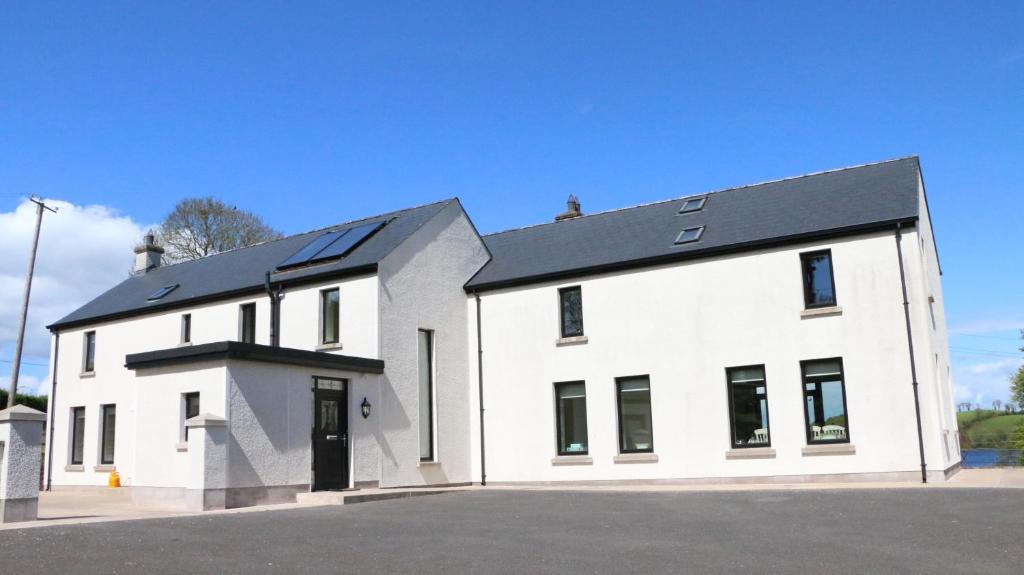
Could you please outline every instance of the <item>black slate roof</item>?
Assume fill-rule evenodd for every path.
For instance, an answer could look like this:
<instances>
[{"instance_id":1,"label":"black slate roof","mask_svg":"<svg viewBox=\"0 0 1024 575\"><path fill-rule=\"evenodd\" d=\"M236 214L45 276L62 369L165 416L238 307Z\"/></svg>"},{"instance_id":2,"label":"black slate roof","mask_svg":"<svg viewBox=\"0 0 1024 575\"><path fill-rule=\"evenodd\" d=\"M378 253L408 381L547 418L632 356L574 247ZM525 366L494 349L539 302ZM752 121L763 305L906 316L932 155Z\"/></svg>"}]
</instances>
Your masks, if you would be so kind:
<instances>
[{"instance_id":1,"label":"black slate roof","mask_svg":"<svg viewBox=\"0 0 1024 575\"><path fill-rule=\"evenodd\" d=\"M918 214L919 158L911 157L707 193L491 234L483 238L493 257L466 285L467 291L491 289L726 252L826 235L916 221ZM698 242L675 245L674 241L684 228L706 226ZM678 213L686 199L707 196L703 210L685 214Z\"/></svg>"},{"instance_id":2,"label":"black slate roof","mask_svg":"<svg viewBox=\"0 0 1024 575\"><path fill-rule=\"evenodd\" d=\"M374 271L377 263L397 247L418 229L456 199L452 199L353 221L330 227L213 255L197 260L159 267L144 274L132 276L50 326L55 329L176 307L213 299L263 290L266 272L275 270L276 266L325 231L354 227L365 223L384 221L389 222L344 258L318 265L297 268L274 273L271 281L287 283L317 278ZM161 287L175 284L181 285L156 302L147 302L147 298Z\"/></svg>"}]
</instances>

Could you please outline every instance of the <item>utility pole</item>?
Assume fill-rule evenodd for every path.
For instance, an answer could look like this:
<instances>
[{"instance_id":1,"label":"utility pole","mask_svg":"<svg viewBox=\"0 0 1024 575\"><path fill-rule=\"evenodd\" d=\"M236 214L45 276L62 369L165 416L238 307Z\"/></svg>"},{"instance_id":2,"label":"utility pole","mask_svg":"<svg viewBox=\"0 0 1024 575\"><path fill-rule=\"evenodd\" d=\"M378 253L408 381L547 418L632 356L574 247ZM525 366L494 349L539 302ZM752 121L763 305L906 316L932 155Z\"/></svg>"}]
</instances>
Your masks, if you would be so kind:
<instances>
[{"instance_id":1,"label":"utility pole","mask_svg":"<svg viewBox=\"0 0 1024 575\"><path fill-rule=\"evenodd\" d=\"M13 407L15 403L25 331L35 262L43 214L46 209L56 214L56 209L46 205L41 199L30 197L30 201L36 204L37 208L35 231L27 275L20 318L19 330L13 360L10 390L6 407Z\"/></svg>"}]
</instances>

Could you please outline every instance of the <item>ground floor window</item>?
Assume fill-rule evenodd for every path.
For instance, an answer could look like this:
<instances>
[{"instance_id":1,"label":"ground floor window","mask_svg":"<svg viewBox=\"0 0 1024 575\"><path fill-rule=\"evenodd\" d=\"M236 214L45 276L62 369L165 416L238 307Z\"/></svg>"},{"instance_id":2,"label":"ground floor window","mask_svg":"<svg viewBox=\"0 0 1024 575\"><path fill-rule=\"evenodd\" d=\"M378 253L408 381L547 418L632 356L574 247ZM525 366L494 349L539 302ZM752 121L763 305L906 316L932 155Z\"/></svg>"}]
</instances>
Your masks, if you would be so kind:
<instances>
[{"instance_id":1,"label":"ground floor window","mask_svg":"<svg viewBox=\"0 0 1024 575\"><path fill-rule=\"evenodd\" d=\"M764 365L731 368L727 369L732 444L733 448L758 447L770 447L770 439L767 393Z\"/></svg>"},{"instance_id":2,"label":"ground floor window","mask_svg":"<svg viewBox=\"0 0 1024 575\"><path fill-rule=\"evenodd\" d=\"M420 461L432 461L434 457L433 416L434 383L433 348L433 331L420 329L418 333L419 397L419 425Z\"/></svg>"},{"instance_id":3,"label":"ground floor window","mask_svg":"<svg viewBox=\"0 0 1024 575\"><path fill-rule=\"evenodd\" d=\"M102 437L100 463L106 465L111 465L114 463L115 441L116 406L112 404L101 406L101 439Z\"/></svg>"},{"instance_id":4,"label":"ground floor window","mask_svg":"<svg viewBox=\"0 0 1024 575\"><path fill-rule=\"evenodd\" d=\"M840 358L801 362L806 409L807 439L808 443L840 443L849 441L849 434L842 362Z\"/></svg>"},{"instance_id":5,"label":"ground floor window","mask_svg":"<svg viewBox=\"0 0 1024 575\"><path fill-rule=\"evenodd\" d=\"M584 455L588 453L586 396L584 381L555 383L556 408L557 446L559 455Z\"/></svg>"},{"instance_id":6,"label":"ground floor window","mask_svg":"<svg viewBox=\"0 0 1024 575\"><path fill-rule=\"evenodd\" d=\"M651 408L650 383L648 376L620 378L616 380L619 423L619 443L620 453L653 452L653 436Z\"/></svg>"},{"instance_id":7,"label":"ground floor window","mask_svg":"<svg viewBox=\"0 0 1024 575\"><path fill-rule=\"evenodd\" d=\"M185 424L188 419L199 415L200 403L200 392L191 392L183 394L182 398L183 406L183 415L181 436L185 442L188 440L188 428Z\"/></svg>"},{"instance_id":8,"label":"ground floor window","mask_svg":"<svg viewBox=\"0 0 1024 575\"><path fill-rule=\"evenodd\" d=\"M72 446L70 463L73 465L83 465L84 445L85 419L85 407L74 407L72 410L72 433L71 442Z\"/></svg>"}]
</instances>

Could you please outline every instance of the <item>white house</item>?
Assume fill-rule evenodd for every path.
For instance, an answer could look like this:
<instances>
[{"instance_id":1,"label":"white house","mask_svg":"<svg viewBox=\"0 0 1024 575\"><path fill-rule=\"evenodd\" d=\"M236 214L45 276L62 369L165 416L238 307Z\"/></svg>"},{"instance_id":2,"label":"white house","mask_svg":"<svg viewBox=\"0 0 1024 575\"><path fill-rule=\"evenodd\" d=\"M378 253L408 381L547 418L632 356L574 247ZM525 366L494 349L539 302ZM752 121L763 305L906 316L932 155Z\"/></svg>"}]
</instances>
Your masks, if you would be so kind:
<instances>
[{"instance_id":1,"label":"white house","mask_svg":"<svg viewBox=\"0 0 1024 575\"><path fill-rule=\"evenodd\" d=\"M160 249L149 240L138 248L135 275L53 325L53 381L46 474L52 488L103 485L114 468L137 499L173 499L198 509L293 499L296 492L324 489L519 482L847 481L861 479L942 480L960 465L939 269L918 159L910 157L582 216L575 198L555 222L480 237L456 198L174 265L160 265Z\"/></svg>"}]
</instances>

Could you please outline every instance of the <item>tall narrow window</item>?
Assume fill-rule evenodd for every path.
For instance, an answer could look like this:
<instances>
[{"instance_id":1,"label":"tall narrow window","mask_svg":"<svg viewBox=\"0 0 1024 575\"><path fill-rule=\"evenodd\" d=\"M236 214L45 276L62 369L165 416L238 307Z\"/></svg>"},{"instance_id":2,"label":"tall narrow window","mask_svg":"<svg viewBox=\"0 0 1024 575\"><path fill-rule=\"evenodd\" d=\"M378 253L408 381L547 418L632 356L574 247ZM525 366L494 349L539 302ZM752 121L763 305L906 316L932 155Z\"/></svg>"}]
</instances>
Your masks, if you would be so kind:
<instances>
[{"instance_id":1,"label":"tall narrow window","mask_svg":"<svg viewBox=\"0 0 1024 575\"><path fill-rule=\"evenodd\" d=\"M434 395L433 384L434 371L433 360L433 331L420 329L418 333L419 379L419 449L421 461L430 461L434 460L433 421L433 399Z\"/></svg>"},{"instance_id":2,"label":"tall narrow window","mask_svg":"<svg viewBox=\"0 0 1024 575\"><path fill-rule=\"evenodd\" d=\"M191 314L183 314L181 317L181 343L191 343Z\"/></svg>"},{"instance_id":3,"label":"tall narrow window","mask_svg":"<svg viewBox=\"0 0 1024 575\"><path fill-rule=\"evenodd\" d=\"M836 305L834 280L830 250L824 250L801 254L805 303L806 308L826 307Z\"/></svg>"},{"instance_id":4,"label":"tall narrow window","mask_svg":"<svg viewBox=\"0 0 1024 575\"><path fill-rule=\"evenodd\" d=\"M83 350L83 362L82 371L85 373L90 373L94 372L95 366L95 356L96 334L95 330L84 333Z\"/></svg>"},{"instance_id":5,"label":"tall narrow window","mask_svg":"<svg viewBox=\"0 0 1024 575\"><path fill-rule=\"evenodd\" d=\"M581 286L574 286L559 289L561 334L561 338L584 336L583 321Z\"/></svg>"},{"instance_id":6,"label":"tall narrow window","mask_svg":"<svg viewBox=\"0 0 1024 575\"><path fill-rule=\"evenodd\" d=\"M766 383L764 365L732 368L727 370L732 436L732 444L733 448L758 447L770 447L769 421Z\"/></svg>"},{"instance_id":7,"label":"tall narrow window","mask_svg":"<svg viewBox=\"0 0 1024 575\"><path fill-rule=\"evenodd\" d=\"M101 451L100 464L110 465L114 464L115 440L116 406L112 404L101 406L101 422L102 426L101 433Z\"/></svg>"},{"instance_id":8,"label":"tall narrow window","mask_svg":"<svg viewBox=\"0 0 1024 575\"><path fill-rule=\"evenodd\" d=\"M653 436L649 377L645 376L636 377L620 378L616 379L619 428L619 443L620 453L653 452Z\"/></svg>"},{"instance_id":9,"label":"tall narrow window","mask_svg":"<svg viewBox=\"0 0 1024 575\"><path fill-rule=\"evenodd\" d=\"M83 465L85 421L85 407L74 407L72 410L72 441L71 458L70 463L73 465Z\"/></svg>"},{"instance_id":10,"label":"tall narrow window","mask_svg":"<svg viewBox=\"0 0 1024 575\"><path fill-rule=\"evenodd\" d=\"M842 362L840 358L801 362L806 408L807 440L809 444L818 443L840 443L849 442L849 433Z\"/></svg>"},{"instance_id":11,"label":"tall narrow window","mask_svg":"<svg viewBox=\"0 0 1024 575\"><path fill-rule=\"evenodd\" d=\"M239 325L239 341L246 343L255 343L256 337L256 303L248 303L240 306Z\"/></svg>"},{"instance_id":12,"label":"tall narrow window","mask_svg":"<svg viewBox=\"0 0 1024 575\"><path fill-rule=\"evenodd\" d=\"M200 392L183 393L182 400L183 404L182 409L183 415L181 436L185 442L188 440L188 428L184 423L189 419L199 415L200 405Z\"/></svg>"},{"instance_id":13,"label":"tall narrow window","mask_svg":"<svg viewBox=\"0 0 1024 575\"><path fill-rule=\"evenodd\" d=\"M558 455L584 455L588 453L587 419L585 385L584 381L559 383L555 384L557 440Z\"/></svg>"},{"instance_id":14,"label":"tall narrow window","mask_svg":"<svg viewBox=\"0 0 1024 575\"><path fill-rule=\"evenodd\" d=\"M336 288L321 291L321 316L320 320L321 330L321 344L335 344L339 342L340 301L339 290Z\"/></svg>"}]
</instances>

